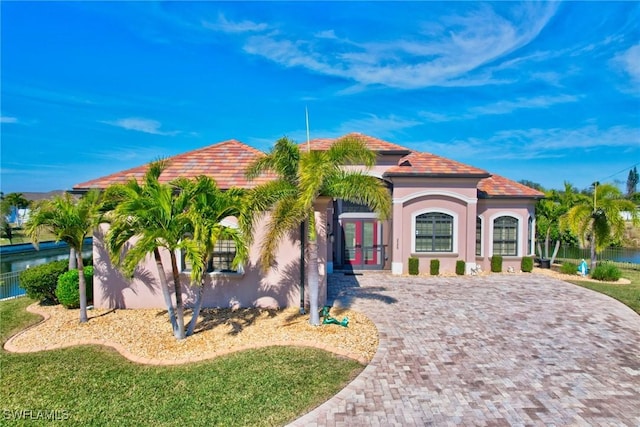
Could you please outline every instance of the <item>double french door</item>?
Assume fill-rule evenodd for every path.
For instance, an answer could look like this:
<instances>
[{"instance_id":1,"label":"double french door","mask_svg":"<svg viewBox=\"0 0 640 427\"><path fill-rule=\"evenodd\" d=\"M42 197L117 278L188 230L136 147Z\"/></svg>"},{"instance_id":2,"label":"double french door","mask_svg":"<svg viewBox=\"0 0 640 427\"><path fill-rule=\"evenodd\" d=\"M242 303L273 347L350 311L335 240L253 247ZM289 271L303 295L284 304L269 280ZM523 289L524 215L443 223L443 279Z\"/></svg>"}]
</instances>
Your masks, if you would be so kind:
<instances>
[{"instance_id":1,"label":"double french door","mask_svg":"<svg viewBox=\"0 0 640 427\"><path fill-rule=\"evenodd\" d=\"M383 247L381 243L381 225L376 219L343 219L342 224L344 243L343 260L345 265L352 267L354 269L369 269L382 268L384 261Z\"/></svg>"}]
</instances>

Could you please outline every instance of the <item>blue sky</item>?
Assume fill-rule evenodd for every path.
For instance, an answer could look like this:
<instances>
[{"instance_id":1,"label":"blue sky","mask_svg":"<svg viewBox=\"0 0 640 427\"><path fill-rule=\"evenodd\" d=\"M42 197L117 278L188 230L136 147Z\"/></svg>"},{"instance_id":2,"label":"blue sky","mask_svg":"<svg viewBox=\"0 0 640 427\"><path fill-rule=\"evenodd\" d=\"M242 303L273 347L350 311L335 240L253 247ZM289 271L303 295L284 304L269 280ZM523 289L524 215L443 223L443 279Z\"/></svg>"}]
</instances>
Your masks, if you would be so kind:
<instances>
[{"instance_id":1,"label":"blue sky","mask_svg":"<svg viewBox=\"0 0 640 427\"><path fill-rule=\"evenodd\" d=\"M70 189L74 184L232 138L266 151L284 134L302 143L306 139L305 106L309 112L311 137L335 137L358 131L417 150L445 156L517 180L528 179L549 188L561 188L565 180L583 189L595 181L626 181L629 169L640 160L640 2L494 3L464 2L297 2L174 2L6 2L1 2L1 188L4 192Z\"/></svg>"}]
</instances>

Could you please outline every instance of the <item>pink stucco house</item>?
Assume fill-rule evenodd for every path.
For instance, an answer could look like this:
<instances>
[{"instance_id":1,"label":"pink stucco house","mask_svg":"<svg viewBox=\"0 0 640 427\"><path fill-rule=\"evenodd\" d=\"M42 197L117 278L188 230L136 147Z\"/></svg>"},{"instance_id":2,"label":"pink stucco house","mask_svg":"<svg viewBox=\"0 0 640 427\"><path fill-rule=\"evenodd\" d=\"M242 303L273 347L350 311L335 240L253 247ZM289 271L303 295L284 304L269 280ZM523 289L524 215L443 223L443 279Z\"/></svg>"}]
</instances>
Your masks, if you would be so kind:
<instances>
[{"instance_id":1,"label":"pink stucco house","mask_svg":"<svg viewBox=\"0 0 640 427\"><path fill-rule=\"evenodd\" d=\"M429 259L440 259L440 272L454 272L456 260L464 260L467 272L479 267L488 272L492 255L503 255L503 268L519 269L522 257L534 253L535 231L535 203L543 194L526 186L478 168L428 153L416 152L396 144L361 134L349 134L361 138L378 156L377 165L367 172L386 182L393 201L392 217L382 222L365 207L339 200L320 198L316 205L316 217L320 230L319 236L320 304L326 300L326 276L337 270L388 270L395 275L408 274L408 257L419 257L421 274L429 274ZM221 241L207 280L204 305L209 307L246 306L295 306L300 304L301 255L299 230L294 230L280 246L277 268L263 274L258 263L260 230L250 251L250 261L236 272L229 269L234 247ZM165 307L152 260L141 266L132 280L124 279L111 264L103 244L105 225L94 235L94 303L95 307L140 308ZM263 153L236 140L230 140L172 157L160 181L168 181L180 176L193 177L204 174L213 177L221 188L239 187L250 188L269 179L267 175L249 183L244 177L244 170L249 163ZM146 165L76 185L74 191L81 192L144 176ZM326 150L336 139L315 139L308 144L311 150ZM187 304L194 299L193 291L187 287L184 297ZM189 266L183 265L185 277Z\"/></svg>"}]
</instances>

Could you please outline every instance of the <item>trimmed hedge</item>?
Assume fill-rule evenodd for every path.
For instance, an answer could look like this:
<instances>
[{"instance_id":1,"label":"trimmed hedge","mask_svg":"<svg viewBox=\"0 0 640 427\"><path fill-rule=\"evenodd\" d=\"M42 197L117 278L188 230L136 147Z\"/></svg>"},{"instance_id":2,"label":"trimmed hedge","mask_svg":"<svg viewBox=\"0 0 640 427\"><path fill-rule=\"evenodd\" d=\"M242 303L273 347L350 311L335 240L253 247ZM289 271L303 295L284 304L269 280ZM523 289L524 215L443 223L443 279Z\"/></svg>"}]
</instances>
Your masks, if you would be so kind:
<instances>
[{"instance_id":1,"label":"trimmed hedge","mask_svg":"<svg viewBox=\"0 0 640 427\"><path fill-rule=\"evenodd\" d=\"M439 275L440 262L439 259L433 259L431 260L430 261L430 275L435 276Z\"/></svg>"},{"instance_id":2,"label":"trimmed hedge","mask_svg":"<svg viewBox=\"0 0 640 427\"><path fill-rule=\"evenodd\" d=\"M79 285L79 271L75 269L64 273L58 278L58 282L56 290L56 295L60 303L66 308L71 309L80 307ZM93 282L93 266L84 267L84 274L86 282L86 293L88 302L92 300Z\"/></svg>"},{"instance_id":3,"label":"trimmed hedge","mask_svg":"<svg viewBox=\"0 0 640 427\"><path fill-rule=\"evenodd\" d=\"M463 275L465 274L465 270L466 264L464 260L457 260L455 270L456 268L456 274L459 275Z\"/></svg>"},{"instance_id":4,"label":"trimmed hedge","mask_svg":"<svg viewBox=\"0 0 640 427\"><path fill-rule=\"evenodd\" d=\"M503 260L502 256L498 255L494 255L496 256L491 257L491 272L498 273L502 272L502 264Z\"/></svg>"},{"instance_id":5,"label":"trimmed hedge","mask_svg":"<svg viewBox=\"0 0 640 427\"><path fill-rule=\"evenodd\" d=\"M563 262L561 266L560 271L562 274L573 275L577 274L578 266L577 264L570 262Z\"/></svg>"},{"instance_id":6,"label":"trimmed hedge","mask_svg":"<svg viewBox=\"0 0 640 427\"><path fill-rule=\"evenodd\" d=\"M408 270L410 275L418 275L419 273L419 258L414 257L410 257L408 260Z\"/></svg>"},{"instance_id":7,"label":"trimmed hedge","mask_svg":"<svg viewBox=\"0 0 640 427\"><path fill-rule=\"evenodd\" d=\"M596 265L591 274L591 278L602 281L616 281L620 278L622 274L619 268L612 264L608 262L603 262Z\"/></svg>"},{"instance_id":8,"label":"trimmed hedge","mask_svg":"<svg viewBox=\"0 0 640 427\"><path fill-rule=\"evenodd\" d=\"M534 264L534 261L532 257L523 257L521 261L521 270L524 272L532 272Z\"/></svg>"},{"instance_id":9,"label":"trimmed hedge","mask_svg":"<svg viewBox=\"0 0 640 427\"><path fill-rule=\"evenodd\" d=\"M45 300L54 303L59 303L55 293L59 276L68 271L68 260L60 260L32 267L22 272L19 277L20 287L24 288L29 297L40 301Z\"/></svg>"}]
</instances>

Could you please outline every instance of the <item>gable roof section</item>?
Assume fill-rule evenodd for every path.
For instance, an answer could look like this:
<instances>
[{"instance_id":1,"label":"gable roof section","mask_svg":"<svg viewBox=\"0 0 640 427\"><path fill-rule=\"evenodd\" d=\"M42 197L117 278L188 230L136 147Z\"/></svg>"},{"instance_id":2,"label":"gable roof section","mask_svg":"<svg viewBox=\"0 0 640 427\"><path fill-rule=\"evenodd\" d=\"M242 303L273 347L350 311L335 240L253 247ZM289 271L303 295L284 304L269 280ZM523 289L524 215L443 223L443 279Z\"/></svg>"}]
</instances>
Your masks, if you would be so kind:
<instances>
[{"instance_id":1,"label":"gable roof section","mask_svg":"<svg viewBox=\"0 0 640 427\"><path fill-rule=\"evenodd\" d=\"M385 176L411 176L434 177L471 177L484 178L490 176L489 172L481 169L439 156L428 153L420 153L414 152L400 159L397 166L393 166L385 172Z\"/></svg>"},{"instance_id":2,"label":"gable roof section","mask_svg":"<svg viewBox=\"0 0 640 427\"><path fill-rule=\"evenodd\" d=\"M310 148L314 151L326 151L339 139L350 137L362 140L370 150L381 153L409 154L412 150L402 146L363 134L361 133L353 132L338 138L319 138L309 141ZM306 149L307 142L299 144L300 149L302 150Z\"/></svg>"},{"instance_id":3,"label":"gable roof section","mask_svg":"<svg viewBox=\"0 0 640 427\"><path fill-rule=\"evenodd\" d=\"M230 140L174 156L167 159L169 164L160 177L160 182L169 182L179 177L194 178L201 175L205 175L214 178L220 188L225 189L233 187L252 188L273 178L267 175L262 175L252 181L248 181L244 174L247 166L254 160L265 153L236 140ZM125 183L131 179L141 180L148 169L148 164L75 185L74 191L81 191L93 188L103 189L115 183Z\"/></svg>"},{"instance_id":4,"label":"gable roof section","mask_svg":"<svg viewBox=\"0 0 640 427\"><path fill-rule=\"evenodd\" d=\"M498 175L491 175L491 176L481 180L478 185L478 198L498 198L502 197L507 198L533 198L537 199L544 198L544 193L541 192L519 183L508 179Z\"/></svg>"}]
</instances>

